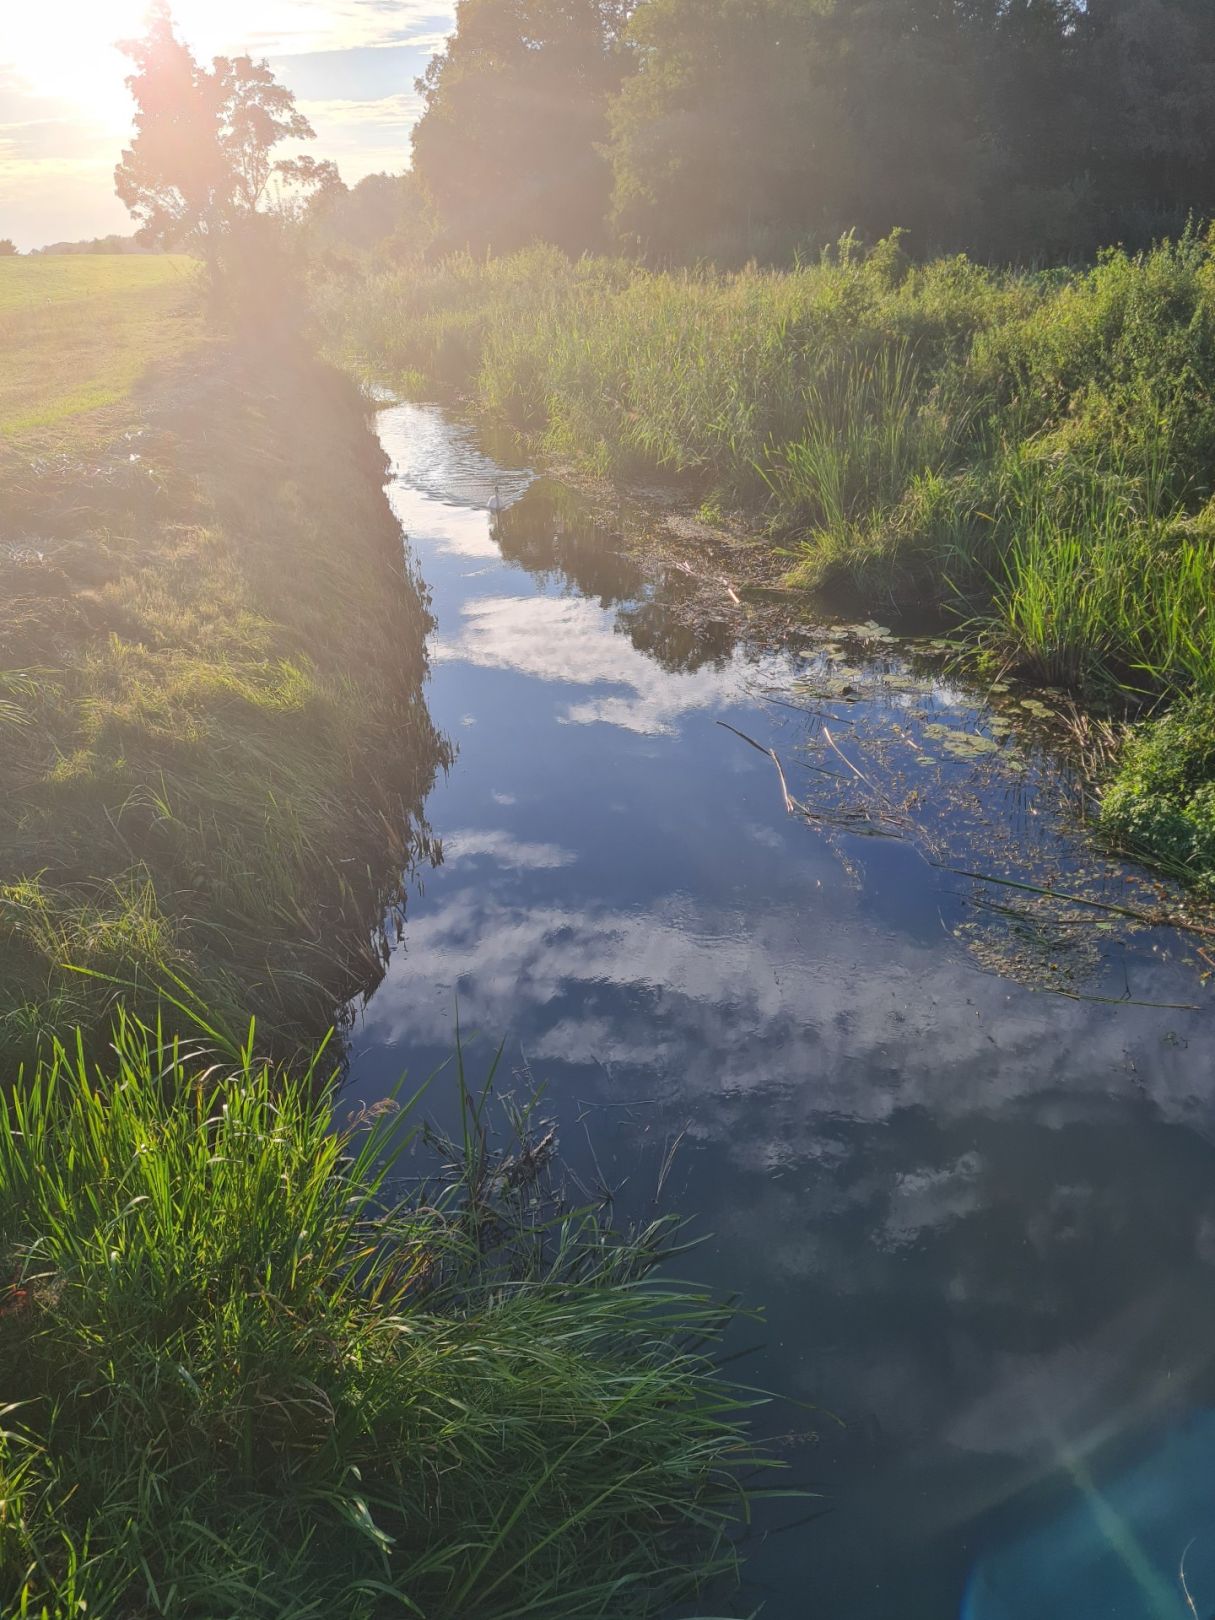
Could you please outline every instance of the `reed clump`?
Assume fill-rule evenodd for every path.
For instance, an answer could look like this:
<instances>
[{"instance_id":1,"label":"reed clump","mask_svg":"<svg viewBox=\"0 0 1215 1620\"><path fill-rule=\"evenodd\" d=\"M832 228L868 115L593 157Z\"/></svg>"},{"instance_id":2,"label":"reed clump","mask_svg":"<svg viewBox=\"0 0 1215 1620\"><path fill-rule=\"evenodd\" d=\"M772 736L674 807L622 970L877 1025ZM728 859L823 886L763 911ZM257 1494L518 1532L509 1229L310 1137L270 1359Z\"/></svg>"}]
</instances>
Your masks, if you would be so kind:
<instances>
[{"instance_id":1,"label":"reed clump","mask_svg":"<svg viewBox=\"0 0 1215 1620\"><path fill-rule=\"evenodd\" d=\"M0 1445L0 1610L9 1615L288 1620L415 1614L434 1620L655 1616L734 1567L731 1533L747 1503L741 1479L759 1462L744 1433L745 1402L718 1377L711 1352L726 1318L704 1293L654 1275L677 1233L667 1225L615 1236L598 1217L567 1210L543 1181L544 1143L520 1141L510 1157L489 1148L484 1096L461 1086L462 1140L439 1142L419 1131L419 1099L394 1098L344 1119L320 1062L289 1075L241 1051L188 1046L119 1012L108 1059L92 1069L76 1043L60 1043L0 1095L0 1344L7 1401Z\"/></svg>"}]
</instances>

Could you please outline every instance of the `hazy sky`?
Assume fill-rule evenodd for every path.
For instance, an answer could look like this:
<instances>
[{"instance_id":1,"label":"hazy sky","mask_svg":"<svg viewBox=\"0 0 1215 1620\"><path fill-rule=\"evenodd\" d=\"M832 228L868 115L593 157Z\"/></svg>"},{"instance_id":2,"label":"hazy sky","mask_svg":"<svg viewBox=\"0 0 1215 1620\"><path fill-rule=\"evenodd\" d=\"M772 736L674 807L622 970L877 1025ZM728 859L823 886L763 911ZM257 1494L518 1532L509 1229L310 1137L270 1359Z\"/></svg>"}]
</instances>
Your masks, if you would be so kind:
<instances>
[{"instance_id":1,"label":"hazy sky","mask_svg":"<svg viewBox=\"0 0 1215 1620\"><path fill-rule=\"evenodd\" d=\"M129 66L113 42L140 32L147 0L0 0L0 236L11 236L21 248L131 229L129 216L113 194L112 171L130 126L131 103L123 82ZM336 160L348 183L379 170L401 170L408 158L408 133L419 107L412 83L451 28L455 0L174 0L178 31L204 60L214 54L245 52L268 58L318 132L310 151Z\"/></svg>"}]
</instances>

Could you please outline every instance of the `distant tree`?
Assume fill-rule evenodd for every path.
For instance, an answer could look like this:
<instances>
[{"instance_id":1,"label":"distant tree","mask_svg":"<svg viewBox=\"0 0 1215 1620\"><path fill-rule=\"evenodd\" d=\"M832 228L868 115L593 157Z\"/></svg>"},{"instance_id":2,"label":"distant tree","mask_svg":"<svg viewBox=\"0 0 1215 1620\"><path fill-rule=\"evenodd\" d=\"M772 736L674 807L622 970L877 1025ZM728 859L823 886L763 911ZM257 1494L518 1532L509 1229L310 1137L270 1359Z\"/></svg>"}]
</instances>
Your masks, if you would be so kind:
<instances>
[{"instance_id":1,"label":"distant tree","mask_svg":"<svg viewBox=\"0 0 1215 1620\"><path fill-rule=\"evenodd\" d=\"M623 241L658 257L784 258L855 228L872 241L904 226L914 250L977 248L1008 236L1017 186L1056 188L1075 174L1078 124L1069 83L1079 0L642 0L633 16L627 39L636 68L611 108L614 224Z\"/></svg>"},{"instance_id":2,"label":"distant tree","mask_svg":"<svg viewBox=\"0 0 1215 1620\"><path fill-rule=\"evenodd\" d=\"M431 200L415 173L410 172L400 175L374 174L366 177L351 188L339 184L316 194L308 206L309 227L326 242L366 252L390 241L403 252L424 252L433 240L436 228Z\"/></svg>"},{"instance_id":3,"label":"distant tree","mask_svg":"<svg viewBox=\"0 0 1215 1620\"><path fill-rule=\"evenodd\" d=\"M627 71L623 36L630 0L457 0L455 32L418 83L426 106L413 134L414 169L432 199L444 245L504 251L543 238L575 251L603 244L611 176L601 148L608 135L607 106Z\"/></svg>"},{"instance_id":4,"label":"distant tree","mask_svg":"<svg viewBox=\"0 0 1215 1620\"><path fill-rule=\"evenodd\" d=\"M1103 234L1142 245L1156 235L1180 229L1189 213L1208 216L1215 212L1215 7L1207 0L1089 0L1080 27L1086 110L1083 150L1097 192Z\"/></svg>"},{"instance_id":5,"label":"distant tree","mask_svg":"<svg viewBox=\"0 0 1215 1620\"><path fill-rule=\"evenodd\" d=\"M0 239L0 257L13 256L17 254L18 250L14 242L10 239Z\"/></svg>"},{"instance_id":6,"label":"distant tree","mask_svg":"<svg viewBox=\"0 0 1215 1620\"><path fill-rule=\"evenodd\" d=\"M281 142L311 140L315 132L296 107L293 94L275 80L267 64L247 57L216 57L208 70L197 62L188 46L177 38L167 0L154 0L146 36L121 46L136 68L127 83L136 104L134 139L115 170L116 192L139 223L138 239L145 245L193 245L215 270L223 240L239 223L280 205L283 192L308 191L337 182L335 166L305 158L274 161L273 151ZM270 182L278 177L277 195Z\"/></svg>"}]
</instances>

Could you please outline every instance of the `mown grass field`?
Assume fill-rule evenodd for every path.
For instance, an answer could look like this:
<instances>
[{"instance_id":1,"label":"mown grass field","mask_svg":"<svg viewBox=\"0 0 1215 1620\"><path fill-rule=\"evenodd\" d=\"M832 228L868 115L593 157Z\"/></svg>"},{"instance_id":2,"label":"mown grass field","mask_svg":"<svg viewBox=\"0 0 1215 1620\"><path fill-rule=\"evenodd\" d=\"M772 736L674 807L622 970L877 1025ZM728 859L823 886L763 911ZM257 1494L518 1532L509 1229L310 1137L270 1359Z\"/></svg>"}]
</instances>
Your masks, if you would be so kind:
<instances>
[{"instance_id":1,"label":"mown grass field","mask_svg":"<svg viewBox=\"0 0 1215 1620\"><path fill-rule=\"evenodd\" d=\"M1111 250L1089 269L999 272L959 257L916 265L893 238L866 252L849 238L819 261L788 271L658 273L631 262L568 258L540 248L509 259L412 265L321 288L318 303L335 345L356 367L407 380L418 375L459 391L528 435L542 450L610 475L659 470L684 477L712 511L742 510L788 558L791 583L846 588L879 614L928 605L963 626L993 666L1070 688L1083 700L1129 714L1185 705L1186 723L1163 734L1170 760L1185 741L1186 769L1162 770L1161 747L1138 753L1134 784L1108 800L1103 817L1108 833L1215 891L1215 615L1215 235L1195 231L1138 256Z\"/></svg>"},{"instance_id":2,"label":"mown grass field","mask_svg":"<svg viewBox=\"0 0 1215 1620\"><path fill-rule=\"evenodd\" d=\"M60 434L89 413L121 404L152 366L188 352L203 341L205 334L196 260L174 255L65 256L0 258L0 438L47 432Z\"/></svg>"}]
</instances>

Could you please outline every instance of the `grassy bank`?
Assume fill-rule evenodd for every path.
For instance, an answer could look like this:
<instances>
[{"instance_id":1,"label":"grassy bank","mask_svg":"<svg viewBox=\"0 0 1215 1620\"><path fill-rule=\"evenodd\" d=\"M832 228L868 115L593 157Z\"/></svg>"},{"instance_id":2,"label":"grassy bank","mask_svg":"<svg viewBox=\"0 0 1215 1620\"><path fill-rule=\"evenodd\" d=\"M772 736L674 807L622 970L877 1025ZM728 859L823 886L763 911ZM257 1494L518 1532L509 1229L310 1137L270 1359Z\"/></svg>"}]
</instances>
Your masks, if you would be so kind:
<instances>
[{"instance_id":1,"label":"grassy bank","mask_svg":"<svg viewBox=\"0 0 1215 1620\"><path fill-rule=\"evenodd\" d=\"M506 1162L486 1155L480 1101L466 1097L467 1146L428 1152L433 1177L403 1204L391 1184L392 1163L415 1131L408 1107L341 1124L316 1072L287 1076L235 1055L216 1068L123 1019L103 1072L60 1049L0 1104L0 1342L7 1408L0 1443L0 1607L6 1615L166 1616L168 1620L363 1620L410 1613L436 1620L654 1616L733 1563L727 1533L741 1506L739 1476L753 1464L738 1404L707 1358L722 1318L704 1295L650 1275L674 1235L668 1227L615 1239L592 1217L555 1216L534 1144Z\"/></svg>"},{"instance_id":2,"label":"grassy bank","mask_svg":"<svg viewBox=\"0 0 1215 1620\"><path fill-rule=\"evenodd\" d=\"M851 244L796 272L661 275L619 261L569 261L540 249L511 259L404 269L320 293L321 318L350 362L379 373L455 387L532 436L545 451L609 474L662 471L692 480L710 507L742 508L788 556L791 579L809 585L844 586L877 609L928 604L963 621L994 662L1073 689L1085 699L1150 710L1185 696L1215 695L1215 630L1210 609L1215 542L1215 239L1195 234L1137 257L1112 251L1090 270L1000 274L960 258L915 266L892 239L866 255ZM1110 815L1110 831L1132 838L1130 822Z\"/></svg>"},{"instance_id":3,"label":"grassy bank","mask_svg":"<svg viewBox=\"0 0 1215 1620\"><path fill-rule=\"evenodd\" d=\"M286 1041L326 1026L335 1002L377 971L381 910L417 842L416 808L443 753L422 703L427 615L382 488L386 467L355 388L305 354L282 346L250 349L213 338L205 349L181 346L116 401L75 415L52 451L46 435L10 438L0 453L0 922L0 1054L24 1055L56 1030L102 1021L117 978L146 1006L159 986L184 979L236 1028L253 1012ZM95 277L96 320L105 327L113 262L83 258L70 263L76 279ZM57 375L76 327L43 331L47 372ZM154 349L162 311L148 299L146 349ZM28 268L60 286L61 262L38 260Z\"/></svg>"}]
</instances>

